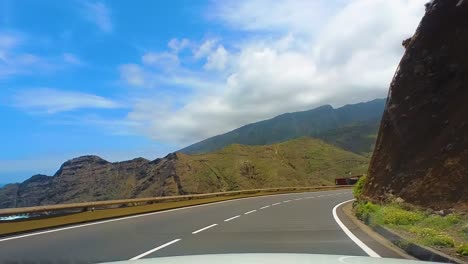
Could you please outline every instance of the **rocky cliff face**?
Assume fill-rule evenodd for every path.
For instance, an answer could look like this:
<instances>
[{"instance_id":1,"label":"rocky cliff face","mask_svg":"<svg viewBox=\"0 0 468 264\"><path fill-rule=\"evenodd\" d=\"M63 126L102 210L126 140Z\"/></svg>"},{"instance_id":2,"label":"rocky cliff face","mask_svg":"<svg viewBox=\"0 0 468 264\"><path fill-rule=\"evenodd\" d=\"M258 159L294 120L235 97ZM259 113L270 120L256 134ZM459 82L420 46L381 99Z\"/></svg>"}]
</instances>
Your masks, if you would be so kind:
<instances>
[{"instance_id":1,"label":"rocky cliff face","mask_svg":"<svg viewBox=\"0 0 468 264\"><path fill-rule=\"evenodd\" d=\"M120 162L112 163L95 156L86 156L75 158L64 163L54 176L36 175L21 184L10 184L0 189L0 208L17 207L39 205L116 199L140 197L173 195L184 194L184 192L177 183L177 179L174 166L177 157L174 153L162 159L151 161L141 158Z\"/></svg>"},{"instance_id":2,"label":"rocky cliff face","mask_svg":"<svg viewBox=\"0 0 468 264\"><path fill-rule=\"evenodd\" d=\"M408 202L425 207L440 208L457 207L466 211L468 202L468 22L468 0L436 0L426 4L426 13L413 37L403 42L406 50L391 84L388 99L381 124L375 150L370 164L368 183L364 190L364 195L371 199L377 200L384 199L390 194L401 197Z\"/></svg>"}]
</instances>

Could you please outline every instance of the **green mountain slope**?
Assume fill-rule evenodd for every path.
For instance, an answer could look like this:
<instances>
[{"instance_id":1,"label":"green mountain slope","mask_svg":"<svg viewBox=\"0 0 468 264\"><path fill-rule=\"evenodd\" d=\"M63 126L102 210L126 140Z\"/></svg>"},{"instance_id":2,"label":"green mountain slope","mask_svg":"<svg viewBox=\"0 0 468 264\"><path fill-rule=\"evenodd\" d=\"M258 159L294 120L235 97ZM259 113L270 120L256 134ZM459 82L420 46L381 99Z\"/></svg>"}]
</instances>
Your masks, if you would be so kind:
<instances>
[{"instance_id":1,"label":"green mountain slope","mask_svg":"<svg viewBox=\"0 0 468 264\"><path fill-rule=\"evenodd\" d=\"M190 155L177 153L178 160L176 170L185 192L196 193L270 187L291 186L333 185L335 177L341 177L348 175L362 174L367 170L369 159L362 156L344 150L317 139L304 137L276 144L263 146L250 146L234 144L213 153Z\"/></svg>"},{"instance_id":2,"label":"green mountain slope","mask_svg":"<svg viewBox=\"0 0 468 264\"><path fill-rule=\"evenodd\" d=\"M319 138L353 152L358 153L366 154L372 151L374 143L381 117L385 104L385 99L377 99L372 101L345 106L335 109L329 105L327 105L307 111L290 113L284 114L271 119L249 124L224 134L212 137L189 146L179 151L188 154L205 153L221 149L231 144L256 145L264 145L271 144L305 136Z\"/></svg>"}]
</instances>

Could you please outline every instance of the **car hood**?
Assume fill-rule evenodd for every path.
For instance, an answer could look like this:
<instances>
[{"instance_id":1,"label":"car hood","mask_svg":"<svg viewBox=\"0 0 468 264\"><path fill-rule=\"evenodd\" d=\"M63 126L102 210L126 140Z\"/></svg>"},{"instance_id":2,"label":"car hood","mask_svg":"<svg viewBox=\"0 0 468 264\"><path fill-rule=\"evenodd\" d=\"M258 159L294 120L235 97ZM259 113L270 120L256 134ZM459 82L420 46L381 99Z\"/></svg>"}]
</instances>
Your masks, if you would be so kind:
<instances>
[{"instance_id":1,"label":"car hood","mask_svg":"<svg viewBox=\"0 0 468 264\"><path fill-rule=\"evenodd\" d=\"M271 254L219 254L197 255L180 256L143 259L131 261L112 262L121 264L125 263L140 264L189 264L233 263L251 264L265 263L268 264L282 264L286 263L303 264L319 263L362 264L374 263L391 264L413 264L429 263L420 261L400 259L379 258L356 256L332 255L310 254L284 254L275 253Z\"/></svg>"}]
</instances>

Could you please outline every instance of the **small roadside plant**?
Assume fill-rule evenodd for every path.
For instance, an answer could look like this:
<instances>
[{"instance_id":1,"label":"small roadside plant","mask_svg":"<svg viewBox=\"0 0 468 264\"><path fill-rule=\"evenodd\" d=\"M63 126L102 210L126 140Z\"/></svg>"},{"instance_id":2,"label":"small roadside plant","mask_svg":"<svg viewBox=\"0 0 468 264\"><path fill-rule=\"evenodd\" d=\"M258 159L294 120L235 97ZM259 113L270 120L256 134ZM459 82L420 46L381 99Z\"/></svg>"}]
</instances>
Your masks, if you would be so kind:
<instances>
[{"instance_id":1,"label":"small roadside plant","mask_svg":"<svg viewBox=\"0 0 468 264\"><path fill-rule=\"evenodd\" d=\"M468 256L468 243L464 243L460 245L456 248L456 252L461 255L464 256Z\"/></svg>"},{"instance_id":2,"label":"small roadside plant","mask_svg":"<svg viewBox=\"0 0 468 264\"><path fill-rule=\"evenodd\" d=\"M362 193L362 191L367 181L367 178L365 174L364 176L360 177L353 189L353 194L355 198L359 199Z\"/></svg>"},{"instance_id":3,"label":"small roadside plant","mask_svg":"<svg viewBox=\"0 0 468 264\"><path fill-rule=\"evenodd\" d=\"M375 214L376 212L380 210L380 206L372 203L370 202L358 202L358 203L355 207L356 216L360 219L366 223L371 224L371 216Z\"/></svg>"}]
</instances>

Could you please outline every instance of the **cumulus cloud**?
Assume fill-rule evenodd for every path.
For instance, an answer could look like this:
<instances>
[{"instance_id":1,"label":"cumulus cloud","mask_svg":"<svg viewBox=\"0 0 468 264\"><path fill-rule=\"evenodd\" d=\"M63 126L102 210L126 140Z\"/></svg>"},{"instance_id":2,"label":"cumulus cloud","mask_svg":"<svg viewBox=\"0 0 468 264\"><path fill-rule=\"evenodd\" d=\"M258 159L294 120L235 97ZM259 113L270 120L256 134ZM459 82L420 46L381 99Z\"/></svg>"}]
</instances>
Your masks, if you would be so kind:
<instances>
[{"instance_id":1,"label":"cumulus cloud","mask_svg":"<svg viewBox=\"0 0 468 264\"><path fill-rule=\"evenodd\" d=\"M23 90L16 93L13 98L14 106L24 109L27 111L34 112L51 114L81 109L99 108L103 109L120 108L120 104L109 99L96 95L78 92L57 90L48 88L39 88L35 89Z\"/></svg>"},{"instance_id":2,"label":"cumulus cloud","mask_svg":"<svg viewBox=\"0 0 468 264\"><path fill-rule=\"evenodd\" d=\"M108 33L112 32L113 28L113 24L111 18L111 11L105 3L98 1L94 2L84 2L84 8L83 12L87 20L94 24L102 31Z\"/></svg>"},{"instance_id":3,"label":"cumulus cloud","mask_svg":"<svg viewBox=\"0 0 468 264\"><path fill-rule=\"evenodd\" d=\"M194 89L188 99L154 111L148 105L158 105L153 97L137 102L127 119L141 121L141 131L156 139L182 143L189 143L231 130L247 123L269 118L282 113L308 109L325 104L337 106L385 97L391 78L404 51L401 41L413 34L424 12L424 0L371 0L337 1L332 4L328 1L300 1L290 0L267 2L260 0L216 1L216 20L233 29L248 33L245 38L223 43L222 39L206 39L201 43L191 39L193 54L187 61L203 62L203 68L189 67L170 71L172 81L189 76L197 76L199 82L210 89ZM162 79L153 78L160 72L149 71L142 82L164 83ZM205 74L215 69L218 74ZM146 67L143 62L137 67Z\"/></svg>"}]
</instances>

